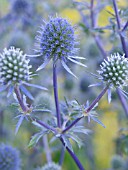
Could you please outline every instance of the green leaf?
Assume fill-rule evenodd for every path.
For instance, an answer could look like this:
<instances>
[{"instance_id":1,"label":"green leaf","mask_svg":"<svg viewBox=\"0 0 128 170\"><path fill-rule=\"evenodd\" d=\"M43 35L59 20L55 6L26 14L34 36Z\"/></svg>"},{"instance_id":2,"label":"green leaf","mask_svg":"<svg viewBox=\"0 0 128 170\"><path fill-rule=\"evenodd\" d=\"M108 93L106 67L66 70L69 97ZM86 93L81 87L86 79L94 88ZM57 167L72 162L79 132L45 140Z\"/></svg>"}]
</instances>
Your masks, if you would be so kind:
<instances>
[{"instance_id":1,"label":"green leaf","mask_svg":"<svg viewBox=\"0 0 128 170\"><path fill-rule=\"evenodd\" d=\"M41 137L45 136L44 135L49 133L49 131L47 129L46 131L42 131L38 133L37 133L33 136L32 137L30 141L28 146L29 148L33 147L37 144Z\"/></svg>"}]
</instances>

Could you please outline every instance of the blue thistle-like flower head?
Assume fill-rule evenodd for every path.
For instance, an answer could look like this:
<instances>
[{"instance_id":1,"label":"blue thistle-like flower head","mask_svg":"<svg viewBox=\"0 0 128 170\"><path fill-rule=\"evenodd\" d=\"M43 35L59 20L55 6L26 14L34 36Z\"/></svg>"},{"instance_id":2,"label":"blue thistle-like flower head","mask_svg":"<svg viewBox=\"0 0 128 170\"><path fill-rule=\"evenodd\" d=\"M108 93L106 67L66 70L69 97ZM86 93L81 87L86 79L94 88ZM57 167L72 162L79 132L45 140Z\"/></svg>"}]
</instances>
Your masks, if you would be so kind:
<instances>
[{"instance_id":1,"label":"blue thistle-like flower head","mask_svg":"<svg viewBox=\"0 0 128 170\"><path fill-rule=\"evenodd\" d=\"M58 17L56 18L50 18L50 21L46 23L45 21L43 26L41 26L41 31L39 31L40 36L39 34L36 38L37 40L37 44L36 44L38 48L36 51L38 52L40 56L43 56L43 61L44 63L37 69L39 70L45 67L52 58L54 62L58 60L60 60L63 66L68 72L72 74L71 70L69 68L66 64L67 60L71 60L70 61L80 65L85 66L85 65L77 61L77 59L84 59L83 57L79 57L75 56L77 51L76 44L77 44L76 39L74 27L69 23L69 21L63 18Z\"/></svg>"},{"instance_id":2,"label":"blue thistle-like flower head","mask_svg":"<svg viewBox=\"0 0 128 170\"><path fill-rule=\"evenodd\" d=\"M31 68L31 65L29 65L29 61L30 60L26 59L26 54L24 54L22 53L24 52L17 48L12 47L9 49L4 49L3 53L0 56L0 76L4 84L11 82L14 84L19 83L21 81L29 81L30 79L30 73L29 69Z\"/></svg>"},{"instance_id":3,"label":"blue thistle-like flower head","mask_svg":"<svg viewBox=\"0 0 128 170\"><path fill-rule=\"evenodd\" d=\"M49 163L45 165L41 168L37 169L38 170L61 170L61 167L57 164L53 162Z\"/></svg>"},{"instance_id":4,"label":"blue thistle-like flower head","mask_svg":"<svg viewBox=\"0 0 128 170\"><path fill-rule=\"evenodd\" d=\"M128 86L128 59L124 57L125 53L122 57L119 53L114 53L116 54L112 55L103 61L100 66L101 68L101 70L98 70L98 73L101 75L99 76L92 73L95 77L103 81L100 82L95 84L90 85L90 87L93 86L99 86L104 84L105 83L108 87L108 101L110 104L111 100L111 90L113 87L120 90L120 91L125 98L128 99L128 93L125 91L123 89L124 86Z\"/></svg>"},{"instance_id":5,"label":"blue thistle-like flower head","mask_svg":"<svg viewBox=\"0 0 128 170\"><path fill-rule=\"evenodd\" d=\"M40 45L41 51L40 51L43 56L49 57L57 59L62 58L67 56L72 55L72 54L74 50L75 41L74 30L72 26L70 24L66 19L58 18L54 18L49 21L44 28L44 29L40 38L41 38Z\"/></svg>"},{"instance_id":6,"label":"blue thistle-like flower head","mask_svg":"<svg viewBox=\"0 0 128 170\"><path fill-rule=\"evenodd\" d=\"M18 150L14 148L13 148L10 146L3 144L1 144L0 147L0 170L19 170L20 168L20 163L21 163Z\"/></svg>"},{"instance_id":7,"label":"blue thistle-like flower head","mask_svg":"<svg viewBox=\"0 0 128 170\"><path fill-rule=\"evenodd\" d=\"M101 71L99 71L99 73L102 77L103 81L104 81L111 84L115 87L120 87L127 86L128 84L128 59L123 56L125 55L121 56L118 52L117 54L111 55L111 57L108 57L106 61L105 59L100 66L101 67Z\"/></svg>"},{"instance_id":8,"label":"blue thistle-like flower head","mask_svg":"<svg viewBox=\"0 0 128 170\"><path fill-rule=\"evenodd\" d=\"M41 86L32 84L29 84L28 81L31 80L31 79L33 75L30 71L31 65L29 65L29 61L26 56L27 55L22 53L24 52L19 49L19 48L11 47L8 49L5 48L2 54L0 54L0 76L1 80L0 81L1 85L0 88L0 92L6 90L8 87L8 96L7 94L8 98L12 93L15 87L16 86L18 85L24 94L28 96L29 98L33 100L33 98L32 96L23 85L29 86L33 86L37 88L44 89L42 90L47 90L47 89Z\"/></svg>"}]
</instances>

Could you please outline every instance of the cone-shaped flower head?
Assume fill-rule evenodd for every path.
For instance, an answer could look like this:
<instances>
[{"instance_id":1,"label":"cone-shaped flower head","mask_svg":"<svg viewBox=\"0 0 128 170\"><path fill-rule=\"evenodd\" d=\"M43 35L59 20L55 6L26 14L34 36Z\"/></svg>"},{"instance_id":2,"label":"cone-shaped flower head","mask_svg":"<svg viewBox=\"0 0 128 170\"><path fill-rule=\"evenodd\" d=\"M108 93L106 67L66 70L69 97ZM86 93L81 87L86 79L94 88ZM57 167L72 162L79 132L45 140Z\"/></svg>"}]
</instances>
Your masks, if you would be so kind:
<instances>
[{"instance_id":1,"label":"cone-shaped flower head","mask_svg":"<svg viewBox=\"0 0 128 170\"><path fill-rule=\"evenodd\" d=\"M55 162L50 162L52 163L49 163L44 166L40 169L37 170L61 170L61 167L57 164L53 163Z\"/></svg>"},{"instance_id":2,"label":"cone-shaped flower head","mask_svg":"<svg viewBox=\"0 0 128 170\"><path fill-rule=\"evenodd\" d=\"M29 66L29 61L30 60L26 59L26 55L21 51L17 48L16 50L14 47L11 47L11 48L7 50L8 49L4 49L4 51L0 56L0 76L4 84L6 84L10 82L12 82L14 84L18 83L22 81L27 81L30 79L30 75L29 68L30 70L31 66Z\"/></svg>"},{"instance_id":3,"label":"cone-shaped flower head","mask_svg":"<svg viewBox=\"0 0 128 170\"><path fill-rule=\"evenodd\" d=\"M62 18L56 18L52 19L47 23L43 29L43 32L41 32L40 43L41 54L47 57L52 57L56 59L63 58L64 56L68 56L71 55L71 54L74 49L75 41L74 30L73 28L67 20Z\"/></svg>"},{"instance_id":4,"label":"cone-shaped flower head","mask_svg":"<svg viewBox=\"0 0 128 170\"><path fill-rule=\"evenodd\" d=\"M44 63L37 69L39 70L45 67L52 58L54 60L52 61L57 61L59 59L66 70L72 74L70 70L65 63L68 60L77 64L85 66L77 61L75 60L78 59L83 59L85 58L75 56L76 54L77 48L75 47L77 43L76 40L75 32L74 28L69 22L69 21L63 18L58 17L56 18L50 18L50 21L48 22L44 22L44 26L41 27L41 31L39 31L40 36L39 34L36 38L37 40L37 44L35 45L39 48L36 51L38 52L40 56L43 56L43 61Z\"/></svg>"},{"instance_id":5,"label":"cone-shaped flower head","mask_svg":"<svg viewBox=\"0 0 128 170\"><path fill-rule=\"evenodd\" d=\"M31 65L29 65L29 61L26 56L28 55L22 53L24 52L22 51L18 48L12 47L9 48L11 49L4 49L3 53L1 54L0 55L0 84L1 82L0 88L0 92L1 92L7 89L8 86L8 93L7 97L9 97L13 92L17 85L18 87L19 85L20 90L28 97L32 100L34 99L30 92L25 88L25 86L29 86L37 88L44 90L48 90L46 88L38 85L28 83L29 80L31 80L33 75L32 72L30 72Z\"/></svg>"},{"instance_id":6,"label":"cone-shaped flower head","mask_svg":"<svg viewBox=\"0 0 128 170\"><path fill-rule=\"evenodd\" d=\"M111 84L115 87L119 87L126 86L128 85L128 59L123 56L125 55L121 56L118 52L117 54L111 55L111 56L106 59L108 60L104 60L100 66L101 67L101 71L99 71L99 73L102 77L103 81L107 81L106 82Z\"/></svg>"},{"instance_id":7,"label":"cone-shaped flower head","mask_svg":"<svg viewBox=\"0 0 128 170\"><path fill-rule=\"evenodd\" d=\"M20 168L20 163L19 152L15 149L10 146L2 144L1 146L0 144L0 170L19 170Z\"/></svg>"}]
</instances>

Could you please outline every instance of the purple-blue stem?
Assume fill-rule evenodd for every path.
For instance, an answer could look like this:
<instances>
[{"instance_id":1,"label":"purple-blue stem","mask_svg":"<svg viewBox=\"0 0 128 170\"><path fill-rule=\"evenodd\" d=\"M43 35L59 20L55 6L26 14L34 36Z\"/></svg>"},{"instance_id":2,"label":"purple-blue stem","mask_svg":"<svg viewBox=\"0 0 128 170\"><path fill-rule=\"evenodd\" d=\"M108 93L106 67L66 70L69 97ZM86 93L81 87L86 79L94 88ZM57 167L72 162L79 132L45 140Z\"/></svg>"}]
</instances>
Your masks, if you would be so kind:
<instances>
[{"instance_id":1,"label":"purple-blue stem","mask_svg":"<svg viewBox=\"0 0 128 170\"><path fill-rule=\"evenodd\" d=\"M120 34L121 28L120 16L119 16L117 4L115 0L112 0L115 13L117 24L120 37L120 38L122 45L123 50L125 54L126 58L128 58L128 52L125 40L121 33Z\"/></svg>"},{"instance_id":2,"label":"purple-blue stem","mask_svg":"<svg viewBox=\"0 0 128 170\"><path fill-rule=\"evenodd\" d=\"M57 72L56 65L54 62L53 67L53 81L54 95L55 103L56 107L57 121L58 127L61 128L61 117L59 105L58 92L57 79Z\"/></svg>"},{"instance_id":3,"label":"purple-blue stem","mask_svg":"<svg viewBox=\"0 0 128 170\"><path fill-rule=\"evenodd\" d=\"M59 165L62 166L64 160L65 152L65 146L62 145L61 153L60 156Z\"/></svg>"},{"instance_id":4,"label":"purple-blue stem","mask_svg":"<svg viewBox=\"0 0 128 170\"><path fill-rule=\"evenodd\" d=\"M54 92L55 106L56 104L57 119L58 127L61 128L61 118L59 105L58 92L57 80L57 76L56 63L54 63L53 66L53 82ZM67 147L66 148L67 150L71 156L74 160L76 164L80 170L84 170L84 169L81 163L75 154ZM65 146L65 144L62 138L60 138L61 141L64 146Z\"/></svg>"},{"instance_id":5,"label":"purple-blue stem","mask_svg":"<svg viewBox=\"0 0 128 170\"><path fill-rule=\"evenodd\" d=\"M26 105L25 104L23 101L23 100L20 90L18 86L15 86L14 90L16 95L21 108L23 111L24 112L26 113L31 109ZM55 134L56 132L56 130L52 127L39 120L35 119L37 118L32 118L32 120L36 122L45 128L50 130L54 132Z\"/></svg>"},{"instance_id":6,"label":"purple-blue stem","mask_svg":"<svg viewBox=\"0 0 128 170\"><path fill-rule=\"evenodd\" d=\"M97 45L100 50L101 54L103 55L106 60L107 56L107 55L103 47L103 45L100 40L99 36L94 34L93 36ZM91 27L94 29L96 26L96 21L94 13L94 0L91 0L91 2L90 7L91 5L90 11L91 23Z\"/></svg>"},{"instance_id":7,"label":"purple-blue stem","mask_svg":"<svg viewBox=\"0 0 128 170\"><path fill-rule=\"evenodd\" d=\"M43 138L44 150L45 150L46 158L48 163L52 162L51 150L50 150L48 142L48 138L47 135L44 135Z\"/></svg>"},{"instance_id":8,"label":"purple-blue stem","mask_svg":"<svg viewBox=\"0 0 128 170\"><path fill-rule=\"evenodd\" d=\"M98 96L91 104L87 109L86 111L85 109L85 112L86 114L91 111L94 107L100 100L106 92L108 90L109 86L110 85L106 86ZM81 116L81 117L74 120L69 126L64 129L62 133L65 133L66 132L73 127L76 123L80 121L84 116Z\"/></svg>"},{"instance_id":9,"label":"purple-blue stem","mask_svg":"<svg viewBox=\"0 0 128 170\"><path fill-rule=\"evenodd\" d=\"M79 169L80 170L85 170L81 163L75 154L67 147L66 148L67 150L77 165ZM61 141L64 146L65 146L65 144L62 138L60 138Z\"/></svg>"},{"instance_id":10,"label":"purple-blue stem","mask_svg":"<svg viewBox=\"0 0 128 170\"><path fill-rule=\"evenodd\" d=\"M15 92L19 103L23 111L25 112L29 111L30 108L26 105L24 104L22 96L20 90L18 86L15 87ZM84 170L84 169L82 165L77 157L70 149L66 147L67 150L75 162L79 168L80 170ZM34 118L31 119L34 121L35 121L42 126L47 129L52 131L56 134L57 133L56 129L55 129L52 127L48 125L41 121ZM65 146L63 139L60 138L61 141L64 146Z\"/></svg>"}]
</instances>

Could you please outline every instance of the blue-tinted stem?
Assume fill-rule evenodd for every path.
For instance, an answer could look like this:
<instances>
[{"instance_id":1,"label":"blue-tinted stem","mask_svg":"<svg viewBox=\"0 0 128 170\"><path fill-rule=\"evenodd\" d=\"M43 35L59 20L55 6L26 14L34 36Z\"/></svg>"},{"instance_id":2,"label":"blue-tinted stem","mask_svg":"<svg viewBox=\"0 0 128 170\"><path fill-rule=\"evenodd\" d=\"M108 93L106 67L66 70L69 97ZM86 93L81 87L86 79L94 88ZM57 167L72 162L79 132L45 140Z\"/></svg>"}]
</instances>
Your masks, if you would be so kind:
<instances>
[{"instance_id":1,"label":"blue-tinted stem","mask_svg":"<svg viewBox=\"0 0 128 170\"><path fill-rule=\"evenodd\" d=\"M21 108L22 108L23 111L26 112L29 110L28 106L27 106L24 104L22 96L20 91L19 86L15 86L14 90L16 95Z\"/></svg>"},{"instance_id":2,"label":"blue-tinted stem","mask_svg":"<svg viewBox=\"0 0 128 170\"><path fill-rule=\"evenodd\" d=\"M23 100L20 90L18 86L15 86L14 90L16 95L21 108L23 111L23 112L27 112L31 109L26 105L25 104L23 101ZM35 118L33 118L31 117L33 121L35 121L39 124L45 128L54 132L55 134L56 132L56 130L52 127L39 120L38 120Z\"/></svg>"},{"instance_id":3,"label":"blue-tinted stem","mask_svg":"<svg viewBox=\"0 0 128 170\"><path fill-rule=\"evenodd\" d=\"M85 170L83 166L75 154L67 147L66 148L68 152L75 162L77 166L79 169L80 170ZM65 146L65 144L62 138L60 138L61 141L64 146Z\"/></svg>"},{"instance_id":4,"label":"blue-tinted stem","mask_svg":"<svg viewBox=\"0 0 128 170\"><path fill-rule=\"evenodd\" d=\"M94 28L96 27L96 18L94 17L96 17L94 13L94 0L91 0L90 7L90 13L91 23L91 27ZM99 37L99 36L94 34L93 36L98 47L101 53L104 57L105 58L107 58L107 55L103 47L103 43L102 43L100 38Z\"/></svg>"},{"instance_id":5,"label":"blue-tinted stem","mask_svg":"<svg viewBox=\"0 0 128 170\"><path fill-rule=\"evenodd\" d=\"M44 135L43 138L44 150L45 150L46 158L48 163L52 162L51 150L50 150L48 142L48 138L47 135Z\"/></svg>"},{"instance_id":6,"label":"blue-tinted stem","mask_svg":"<svg viewBox=\"0 0 128 170\"><path fill-rule=\"evenodd\" d=\"M95 23L94 12L94 8L93 10L94 6L94 0L91 0L91 4L90 8L91 12L91 22L93 29L95 27Z\"/></svg>"},{"instance_id":7,"label":"blue-tinted stem","mask_svg":"<svg viewBox=\"0 0 128 170\"><path fill-rule=\"evenodd\" d=\"M109 87L109 86L110 85L106 86L98 96L91 104L87 109L85 112L87 113L91 111L94 107L96 104L97 103L98 103L103 96L105 94ZM78 118L73 121L69 126L64 129L62 133L65 133L66 132L73 127L76 123L80 121L84 116L82 116Z\"/></svg>"},{"instance_id":8,"label":"blue-tinted stem","mask_svg":"<svg viewBox=\"0 0 128 170\"><path fill-rule=\"evenodd\" d=\"M64 160L65 152L65 146L62 146L61 152L60 156L59 165L62 166Z\"/></svg>"},{"instance_id":9,"label":"blue-tinted stem","mask_svg":"<svg viewBox=\"0 0 128 170\"><path fill-rule=\"evenodd\" d=\"M122 45L123 50L125 54L126 58L128 58L128 52L126 44L124 37L120 34L121 28L120 15L119 17L118 9L117 5L116 0L112 0L115 13L117 24L120 37Z\"/></svg>"},{"instance_id":10,"label":"blue-tinted stem","mask_svg":"<svg viewBox=\"0 0 128 170\"><path fill-rule=\"evenodd\" d=\"M57 120L58 127L61 128L61 118L59 105L58 92L57 79L57 72L56 65L54 62L53 67L53 82L54 94L55 104L56 106Z\"/></svg>"}]
</instances>

